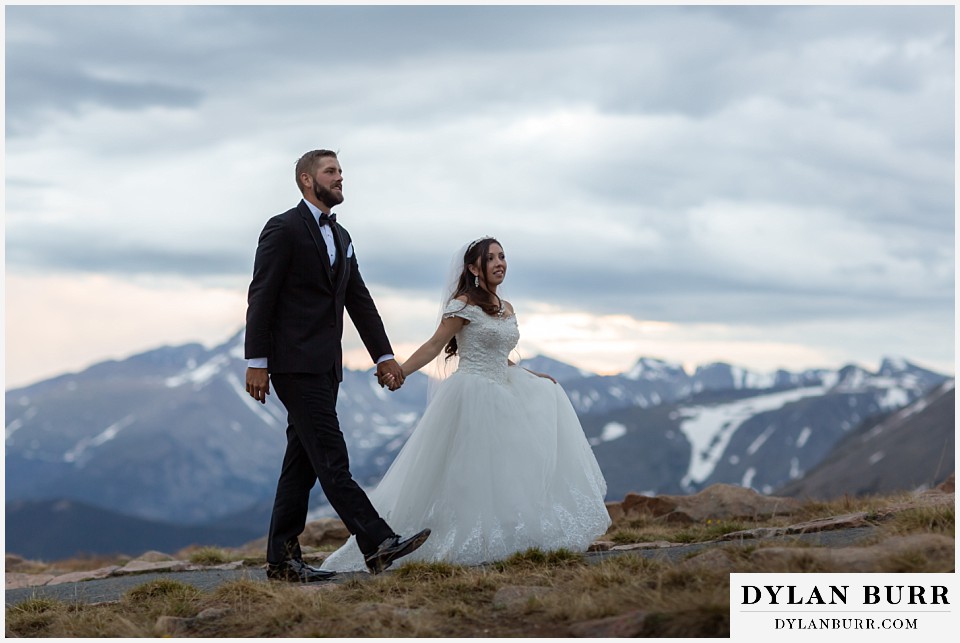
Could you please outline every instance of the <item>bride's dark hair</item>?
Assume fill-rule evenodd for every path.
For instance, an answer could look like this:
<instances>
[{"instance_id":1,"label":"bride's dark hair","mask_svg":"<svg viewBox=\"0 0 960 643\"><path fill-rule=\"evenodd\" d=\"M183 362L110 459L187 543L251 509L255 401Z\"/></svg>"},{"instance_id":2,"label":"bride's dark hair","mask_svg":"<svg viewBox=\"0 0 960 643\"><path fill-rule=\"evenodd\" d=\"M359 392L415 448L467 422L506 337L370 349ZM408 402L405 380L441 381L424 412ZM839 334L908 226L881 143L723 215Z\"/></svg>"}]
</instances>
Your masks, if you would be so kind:
<instances>
[{"instance_id":1,"label":"bride's dark hair","mask_svg":"<svg viewBox=\"0 0 960 643\"><path fill-rule=\"evenodd\" d=\"M493 316L500 313L502 304L499 297L474 283L474 276L468 268L480 259L480 272L486 280L489 248L494 244L501 245L495 238L485 237L475 242L468 247L463 258L463 267L452 297L454 299L465 295L467 302L463 305L472 304L478 306L487 314ZM452 337L445 348L446 360L457 354L458 348L456 337Z\"/></svg>"}]
</instances>

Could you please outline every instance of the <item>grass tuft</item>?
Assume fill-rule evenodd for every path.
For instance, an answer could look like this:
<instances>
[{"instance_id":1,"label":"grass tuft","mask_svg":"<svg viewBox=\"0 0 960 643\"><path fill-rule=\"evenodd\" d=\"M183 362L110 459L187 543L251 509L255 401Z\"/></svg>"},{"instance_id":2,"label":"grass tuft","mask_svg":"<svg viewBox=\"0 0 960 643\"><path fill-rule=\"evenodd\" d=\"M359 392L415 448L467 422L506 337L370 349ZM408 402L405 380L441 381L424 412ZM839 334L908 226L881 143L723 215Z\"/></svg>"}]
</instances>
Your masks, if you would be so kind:
<instances>
[{"instance_id":1,"label":"grass tuft","mask_svg":"<svg viewBox=\"0 0 960 643\"><path fill-rule=\"evenodd\" d=\"M951 537L955 537L955 508L951 506L929 506L909 509L896 513L886 526L891 532L902 535L917 533L934 533L941 534Z\"/></svg>"},{"instance_id":2,"label":"grass tuft","mask_svg":"<svg viewBox=\"0 0 960 643\"><path fill-rule=\"evenodd\" d=\"M227 552L222 549L215 547L202 547L189 553L189 561L195 564L202 565L218 565L231 562L232 558Z\"/></svg>"},{"instance_id":3,"label":"grass tuft","mask_svg":"<svg viewBox=\"0 0 960 643\"><path fill-rule=\"evenodd\" d=\"M193 586L173 580L162 578L140 585L128 591L124 596L124 600L135 603L160 598L183 599L192 599L200 596L200 591Z\"/></svg>"},{"instance_id":4,"label":"grass tuft","mask_svg":"<svg viewBox=\"0 0 960 643\"><path fill-rule=\"evenodd\" d=\"M506 571L512 569L548 568L555 567L562 567L585 564L582 554L573 552L564 548L548 551L544 551L538 548L531 548L522 552L515 553L506 559L493 564L493 568L499 571Z\"/></svg>"},{"instance_id":5,"label":"grass tuft","mask_svg":"<svg viewBox=\"0 0 960 643\"><path fill-rule=\"evenodd\" d=\"M216 588L212 594L214 600L235 607L243 607L271 600L277 596L276 587L268 582L261 582L245 579L228 582Z\"/></svg>"},{"instance_id":6,"label":"grass tuft","mask_svg":"<svg viewBox=\"0 0 960 643\"><path fill-rule=\"evenodd\" d=\"M40 636L53 622L64 608L62 603L50 599L40 598L33 598L6 609L6 629L9 636Z\"/></svg>"}]
</instances>

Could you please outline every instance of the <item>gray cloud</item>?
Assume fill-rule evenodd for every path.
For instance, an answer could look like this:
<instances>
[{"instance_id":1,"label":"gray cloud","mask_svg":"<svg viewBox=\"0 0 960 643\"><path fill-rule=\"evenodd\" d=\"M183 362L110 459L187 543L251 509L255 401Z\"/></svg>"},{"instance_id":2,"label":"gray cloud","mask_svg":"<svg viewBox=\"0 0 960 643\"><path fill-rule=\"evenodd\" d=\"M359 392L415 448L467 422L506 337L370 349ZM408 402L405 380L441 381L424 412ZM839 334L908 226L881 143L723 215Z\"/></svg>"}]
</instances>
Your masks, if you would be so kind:
<instances>
[{"instance_id":1,"label":"gray cloud","mask_svg":"<svg viewBox=\"0 0 960 643\"><path fill-rule=\"evenodd\" d=\"M57 110L76 112L86 107L95 106L107 107L120 110L136 110L153 107L192 108L198 106L203 94L194 89L151 82L128 81L97 78L80 70L68 70L62 65L57 69L33 69L29 75L19 74L7 80L7 91L16 96L15 109L9 111L7 117L7 135L13 137L30 133L32 125L37 125L38 111Z\"/></svg>"},{"instance_id":2,"label":"gray cloud","mask_svg":"<svg viewBox=\"0 0 960 643\"><path fill-rule=\"evenodd\" d=\"M73 237L53 237L40 241L34 240L27 244L8 239L7 260L23 269L34 271L46 270L85 273L101 273L127 277L143 275L176 276L197 279L238 275L251 272L252 260L247 254L236 251L193 250L113 243L108 240Z\"/></svg>"},{"instance_id":3,"label":"gray cloud","mask_svg":"<svg viewBox=\"0 0 960 643\"><path fill-rule=\"evenodd\" d=\"M348 189L344 220L357 240L366 281L430 296L451 248L479 229L511 240L511 287L524 297L592 311L685 322L714 321L775 324L791 319L853 320L916 311L951 317L954 280L954 37L953 7L649 7L288 6L284 7L7 7L7 267L248 278L257 233L267 217L294 204L289 170L296 155L313 145L342 146ZM61 223L71 243L49 241L47 230L59 207L78 212ZM60 159L70 159L71 174L46 173Z\"/></svg>"}]
</instances>

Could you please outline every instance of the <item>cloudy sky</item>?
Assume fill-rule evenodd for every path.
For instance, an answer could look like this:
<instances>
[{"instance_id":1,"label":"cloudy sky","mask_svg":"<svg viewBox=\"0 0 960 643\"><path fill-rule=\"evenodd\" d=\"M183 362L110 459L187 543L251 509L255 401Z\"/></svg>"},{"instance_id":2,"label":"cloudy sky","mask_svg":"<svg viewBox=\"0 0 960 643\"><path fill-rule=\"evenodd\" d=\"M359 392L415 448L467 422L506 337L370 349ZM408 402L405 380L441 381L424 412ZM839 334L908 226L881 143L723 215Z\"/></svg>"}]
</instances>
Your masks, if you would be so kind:
<instances>
[{"instance_id":1,"label":"cloudy sky","mask_svg":"<svg viewBox=\"0 0 960 643\"><path fill-rule=\"evenodd\" d=\"M298 202L292 169L299 154L322 146L340 151L346 199L337 213L356 241L358 259L400 357L406 356L432 333L442 276L456 247L486 233L502 240L509 260L508 296L520 313L523 356L540 352L601 373L625 371L642 355L693 365L722 360L763 371L856 363L875 369L883 356L900 356L943 372L954 372L954 6L929 7L377 6L101 6L6 6L5 330L6 389L165 344L222 342L241 329L256 240L265 220ZM370 366L352 328L345 337L350 366Z\"/></svg>"}]
</instances>

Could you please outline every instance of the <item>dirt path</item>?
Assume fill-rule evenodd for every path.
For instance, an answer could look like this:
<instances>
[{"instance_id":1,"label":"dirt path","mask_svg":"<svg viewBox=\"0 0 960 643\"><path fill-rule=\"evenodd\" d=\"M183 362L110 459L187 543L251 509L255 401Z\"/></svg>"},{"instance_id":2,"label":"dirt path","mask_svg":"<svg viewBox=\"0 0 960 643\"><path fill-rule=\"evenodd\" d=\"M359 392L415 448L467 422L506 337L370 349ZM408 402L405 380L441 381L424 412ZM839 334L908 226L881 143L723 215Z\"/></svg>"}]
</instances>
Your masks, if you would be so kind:
<instances>
[{"instance_id":1,"label":"dirt path","mask_svg":"<svg viewBox=\"0 0 960 643\"><path fill-rule=\"evenodd\" d=\"M227 582L243 579L266 581L265 571L261 568L252 567L233 570L208 570L138 574L72 583L7 590L5 592L5 605L11 606L33 598L48 598L66 602L97 603L117 601L129 590L150 581L165 578L191 585L203 591L210 591ZM877 527L859 527L812 533L740 541L699 543L655 549L639 549L627 552L617 551L588 553L584 556L589 564L596 564L613 556L633 555L679 562L698 552L708 548L753 546L761 542L798 542L821 547L847 547L861 542L877 533ZM344 582L352 578L371 578L367 573L342 573L333 582Z\"/></svg>"}]
</instances>

